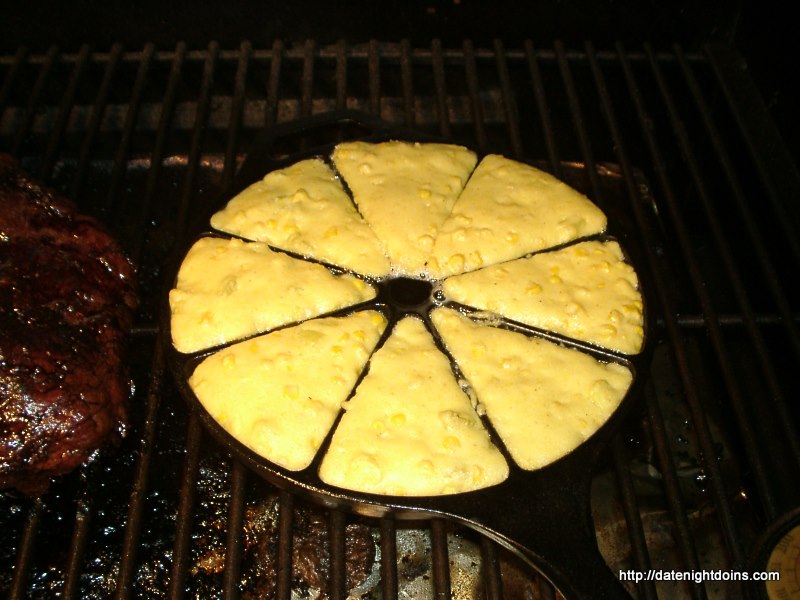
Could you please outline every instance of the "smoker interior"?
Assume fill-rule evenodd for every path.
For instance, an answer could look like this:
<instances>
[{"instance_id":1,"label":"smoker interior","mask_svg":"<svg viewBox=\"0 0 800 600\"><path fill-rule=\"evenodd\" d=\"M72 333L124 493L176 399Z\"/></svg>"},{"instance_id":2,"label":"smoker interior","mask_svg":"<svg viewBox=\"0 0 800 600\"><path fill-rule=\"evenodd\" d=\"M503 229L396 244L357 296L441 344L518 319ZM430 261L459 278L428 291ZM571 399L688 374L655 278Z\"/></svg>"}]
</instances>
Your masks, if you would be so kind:
<instances>
[{"instance_id":1,"label":"smoker interior","mask_svg":"<svg viewBox=\"0 0 800 600\"><path fill-rule=\"evenodd\" d=\"M654 351L635 404L612 442L597 458L592 486L592 509L598 545L612 570L765 570L765 556L797 516L800 455L793 377L800 361L797 290L790 284L800 265L799 173L742 59L727 46L575 45L440 43L291 43L158 47L82 47L76 52L19 50L0 56L0 148L18 157L27 170L56 187L110 227L139 267L142 303L133 332L130 359L134 388L130 425L119 447L102 450L89 465L55 483L48 495L32 500L7 492L0 496L0 592L11 598L236 597L247 589L246 551L254 528L248 517L255 505L272 504L276 538L275 596L315 597L312 588L293 585L292 522L304 499L274 489L219 448L183 402L168 373L160 340L159 303L168 286L165 267L176 248L183 247L195 215L207 215L233 188L237 166L264 127L334 110L359 109L399 126L512 157L545 161L557 175L562 161L583 163L589 196L600 194L597 165L618 164L628 206L619 217L631 220L652 292ZM552 588L497 545L445 520L406 522L355 516L323 508L330 559L325 585L328 598L347 598L345 531L354 522L370 527L378 553L364 598L432 597L479 598L554 597ZM740 583L643 581L626 587L639 598L725 598L742 596ZM289 137L275 151L289 155L310 140Z\"/></svg>"}]
</instances>

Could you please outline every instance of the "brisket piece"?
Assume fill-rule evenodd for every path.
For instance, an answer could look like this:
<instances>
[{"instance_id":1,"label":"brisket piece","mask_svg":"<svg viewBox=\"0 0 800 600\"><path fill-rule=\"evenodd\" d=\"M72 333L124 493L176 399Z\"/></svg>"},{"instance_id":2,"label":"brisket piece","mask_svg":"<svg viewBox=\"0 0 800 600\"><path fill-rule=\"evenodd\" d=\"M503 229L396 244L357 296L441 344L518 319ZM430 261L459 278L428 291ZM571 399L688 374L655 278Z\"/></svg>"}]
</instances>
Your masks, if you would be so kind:
<instances>
[{"instance_id":1,"label":"brisket piece","mask_svg":"<svg viewBox=\"0 0 800 600\"><path fill-rule=\"evenodd\" d=\"M136 302L134 269L115 241L96 220L77 214L74 203L29 178L12 158L0 154L0 489L12 487L30 495L46 492L52 477L64 474L78 466L109 439L121 434L125 421L130 385L123 357L126 340Z\"/></svg>"}]
</instances>

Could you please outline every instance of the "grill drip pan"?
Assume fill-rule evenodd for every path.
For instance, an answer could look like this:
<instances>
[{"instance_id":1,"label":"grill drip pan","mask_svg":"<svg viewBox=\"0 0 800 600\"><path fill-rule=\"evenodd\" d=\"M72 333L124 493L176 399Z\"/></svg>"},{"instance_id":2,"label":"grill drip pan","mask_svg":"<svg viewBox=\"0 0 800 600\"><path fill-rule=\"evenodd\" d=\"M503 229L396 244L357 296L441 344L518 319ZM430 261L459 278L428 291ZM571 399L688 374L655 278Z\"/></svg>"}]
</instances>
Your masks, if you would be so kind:
<instances>
[{"instance_id":1,"label":"grill drip pan","mask_svg":"<svg viewBox=\"0 0 800 600\"><path fill-rule=\"evenodd\" d=\"M477 491L436 497L402 497L368 494L341 489L322 482L317 474L335 425L310 465L302 471L290 471L264 459L232 437L205 410L188 385L189 376L208 351L192 355L181 354L172 347L169 327L163 329L163 342L176 383L189 406L215 438L255 472L277 486L310 498L325 506L373 517L391 516L401 519L446 517L478 531L506 547L542 573L568 598L627 598L627 593L606 565L597 547L590 511L590 487L593 464L621 420L640 396L653 338L652 309L645 300L645 346L636 357L624 357L510 322L503 325L530 335L539 335L569 344L604 361L624 363L634 374L634 382L619 407L597 432L571 452L550 465L534 471L523 471L506 455L510 473L503 483ZM363 113L344 111L286 123L264 131L251 147L239 171L233 194L262 178L267 173L303 159L329 153L336 143L352 140L381 141L392 139L411 141L443 141L393 127ZM622 188L617 168L610 164L597 168L602 198L592 198L608 216L610 231L599 238L618 238L632 264L636 265L643 297L647 300L648 276L642 269L642 250L635 245L634 225L624 210ZM389 281L378 283L379 293L375 300L331 314L342 315L367 306L382 311L389 321L384 338L401 317L414 312L427 322L429 309L440 302L432 298L419 302L416 290L398 289ZM578 190L586 191L586 169L579 163L562 164L561 178ZM219 235L207 231L210 214L199 215L189 239L193 241L202 235ZM187 247L178 254L170 272L173 282ZM165 294L161 306L163 322L169 324L169 304ZM504 448L488 421L484 419L498 448ZM223 198L215 210L229 200Z\"/></svg>"}]
</instances>

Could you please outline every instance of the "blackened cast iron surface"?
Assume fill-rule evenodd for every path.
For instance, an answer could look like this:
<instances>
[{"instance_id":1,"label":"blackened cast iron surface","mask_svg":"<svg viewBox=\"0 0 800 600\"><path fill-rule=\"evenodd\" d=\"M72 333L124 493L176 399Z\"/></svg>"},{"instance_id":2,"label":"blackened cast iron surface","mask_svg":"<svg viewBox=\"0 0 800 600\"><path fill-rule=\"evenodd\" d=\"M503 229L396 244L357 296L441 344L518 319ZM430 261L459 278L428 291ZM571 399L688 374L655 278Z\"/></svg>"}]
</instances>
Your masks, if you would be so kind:
<instances>
[{"instance_id":1,"label":"blackened cast iron surface","mask_svg":"<svg viewBox=\"0 0 800 600\"><path fill-rule=\"evenodd\" d=\"M206 412L187 383L194 368L210 351L185 356L172 348L170 328L163 328L163 340L176 382L186 400L215 438L258 474L279 487L307 496L329 508L345 509L368 516L416 519L434 517L450 518L484 534L508 548L546 576L567 598L622 598L629 597L598 551L590 511L590 485L593 466L602 446L608 442L616 426L638 396L652 340L652 309L646 309L645 347L636 357L622 357L598 348L569 341L571 345L604 361L615 361L626 365L634 374L633 385L614 414L595 434L566 456L540 470L522 471L506 454L511 474L502 484L472 492L434 497L398 497L354 492L323 483L318 476L318 468L332 436L330 432L311 465L302 471L289 471L264 459L232 437ZM410 141L444 141L396 128L363 113L347 111L322 115L287 123L265 131L254 143L240 169L233 194L264 177L266 173L308 157L329 153L337 142L356 139L371 141L398 139ZM637 269L644 298L648 285L631 228L623 213L602 205L609 218L609 234L620 240ZM427 311L434 302L404 306L402 302L393 302L385 286L374 301L363 304L381 311L389 318L384 340L396 322L406 314L415 313L428 322ZM563 164L564 180L580 190L583 165ZM192 240L207 233L210 213L194 224ZM601 180L607 185L616 179L612 166L601 170ZM188 246L177 256L171 272L173 282ZM170 323L167 295L162 300L163 323ZM548 335L530 328L508 325L531 335ZM331 314L346 314L359 307L351 307ZM230 198L222 198L217 210Z\"/></svg>"}]
</instances>

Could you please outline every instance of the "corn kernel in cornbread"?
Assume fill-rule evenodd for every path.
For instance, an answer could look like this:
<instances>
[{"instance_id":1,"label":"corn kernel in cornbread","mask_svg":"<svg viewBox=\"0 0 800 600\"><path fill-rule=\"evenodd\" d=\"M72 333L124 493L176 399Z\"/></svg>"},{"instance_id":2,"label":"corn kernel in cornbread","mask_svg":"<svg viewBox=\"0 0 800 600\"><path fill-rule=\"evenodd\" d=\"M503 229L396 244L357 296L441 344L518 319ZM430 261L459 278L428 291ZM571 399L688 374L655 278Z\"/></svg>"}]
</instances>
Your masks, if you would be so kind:
<instances>
[{"instance_id":1,"label":"corn kernel in cornbread","mask_svg":"<svg viewBox=\"0 0 800 600\"><path fill-rule=\"evenodd\" d=\"M374 311L362 311L346 317L316 319L227 347L203 360L188 380L197 397L212 417L235 438L265 458L290 470L304 469L312 460L359 375L386 325L385 317Z\"/></svg>"},{"instance_id":2,"label":"corn kernel in cornbread","mask_svg":"<svg viewBox=\"0 0 800 600\"><path fill-rule=\"evenodd\" d=\"M235 196L223 209L212 216L211 224L214 228L342 267L366 275L378 277L389 273L390 267L382 245L360 216L331 169L320 158L301 161L290 166L270 173Z\"/></svg>"},{"instance_id":3,"label":"corn kernel in cornbread","mask_svg":"<svg viewBox=\"0 0 800 600\"><path fill-rule=\"evenodd\" d=\"M440 278L469 271L519 257L526 254L604 231L606 226L606 218L602 211L583 195L547 173L531 166L496 155L488 155L478 165L448 218L441 227L429 263L431 277Z\"/></svg>"},{"instance_id":4,"label":"corn kernel in cornbread","mask_svg":"<svg viewBox=\"0 0 800 600\"><path fill-rule=\"evenodd\" d=\"M430 334L419 319L409 316L398 323L385 344L371 359L369 371L358 387L354 396L345 405L346 410L321 465L320 476L326 483L363 492L411 496L448 494L483 488L503 481L508 476L508 467L502 455L491 442L469 400L454 377L448 360L436 347Z\"/></svg>"},{"instance_id":5,"label":"corn kernel in cornbread","mask_svg":"<svg viewBox=\"0 0 800 600\"><path fill-rule=\"evenodd\" d=\"M447 217L475 165L477 159L474 153L460 146L434 143L424 144L391 141L377 144L354 142L339 144L331 155L336 168L348 184L360 212L387 248L393 270L397 273L416 276L423 273L440 226Z\"/></svg>"},{"instance_id":6,"label":"corn kernel in cornbread","mask_svg":"<svg viewBox=\"0 0 800 600\"><path fill-rule=\"evenodd\" d=\"M569 453L601 427L617 408L632 382L632 374L625 366L615 363L602 363L577 350L563 347L539 338L530 338L522 334L477 323L450 309L443 308L435 310L431 319L478 398L510 454L520 467L531 470L541 468Z\"/></svg>"},{"instance_id":7,"label":"corn kernel in cornbread","mask_svg":"<svg viewBox=\"0 0 800 600\"><path fill-rule=\"evenodd\" d=\"M491 311L508 318L626 354L640 353L643 341L643 305L636 274L631 265L627 263L617 242L587 241L555 251L541 253L447 279L442 288L449 299L484 310Z\"/></svg>"},{"instance_id":8,"label":"corn kernel in cornbread","mask_svg":"<svg viewBox=\"0 0 800 600\"><path fill-rule=\"evenodd\" d=\"M175 288L170 291L171 330L174 347L181 352L193 352L272 329L278 326L314 317L341 308L357 304L375 296L375 289L359 279L349 275L336 276L322 266L293 258L272 250L265 244L205 237L197 241L188 252L180 268Z\"/></svg>"}]
</instances>

